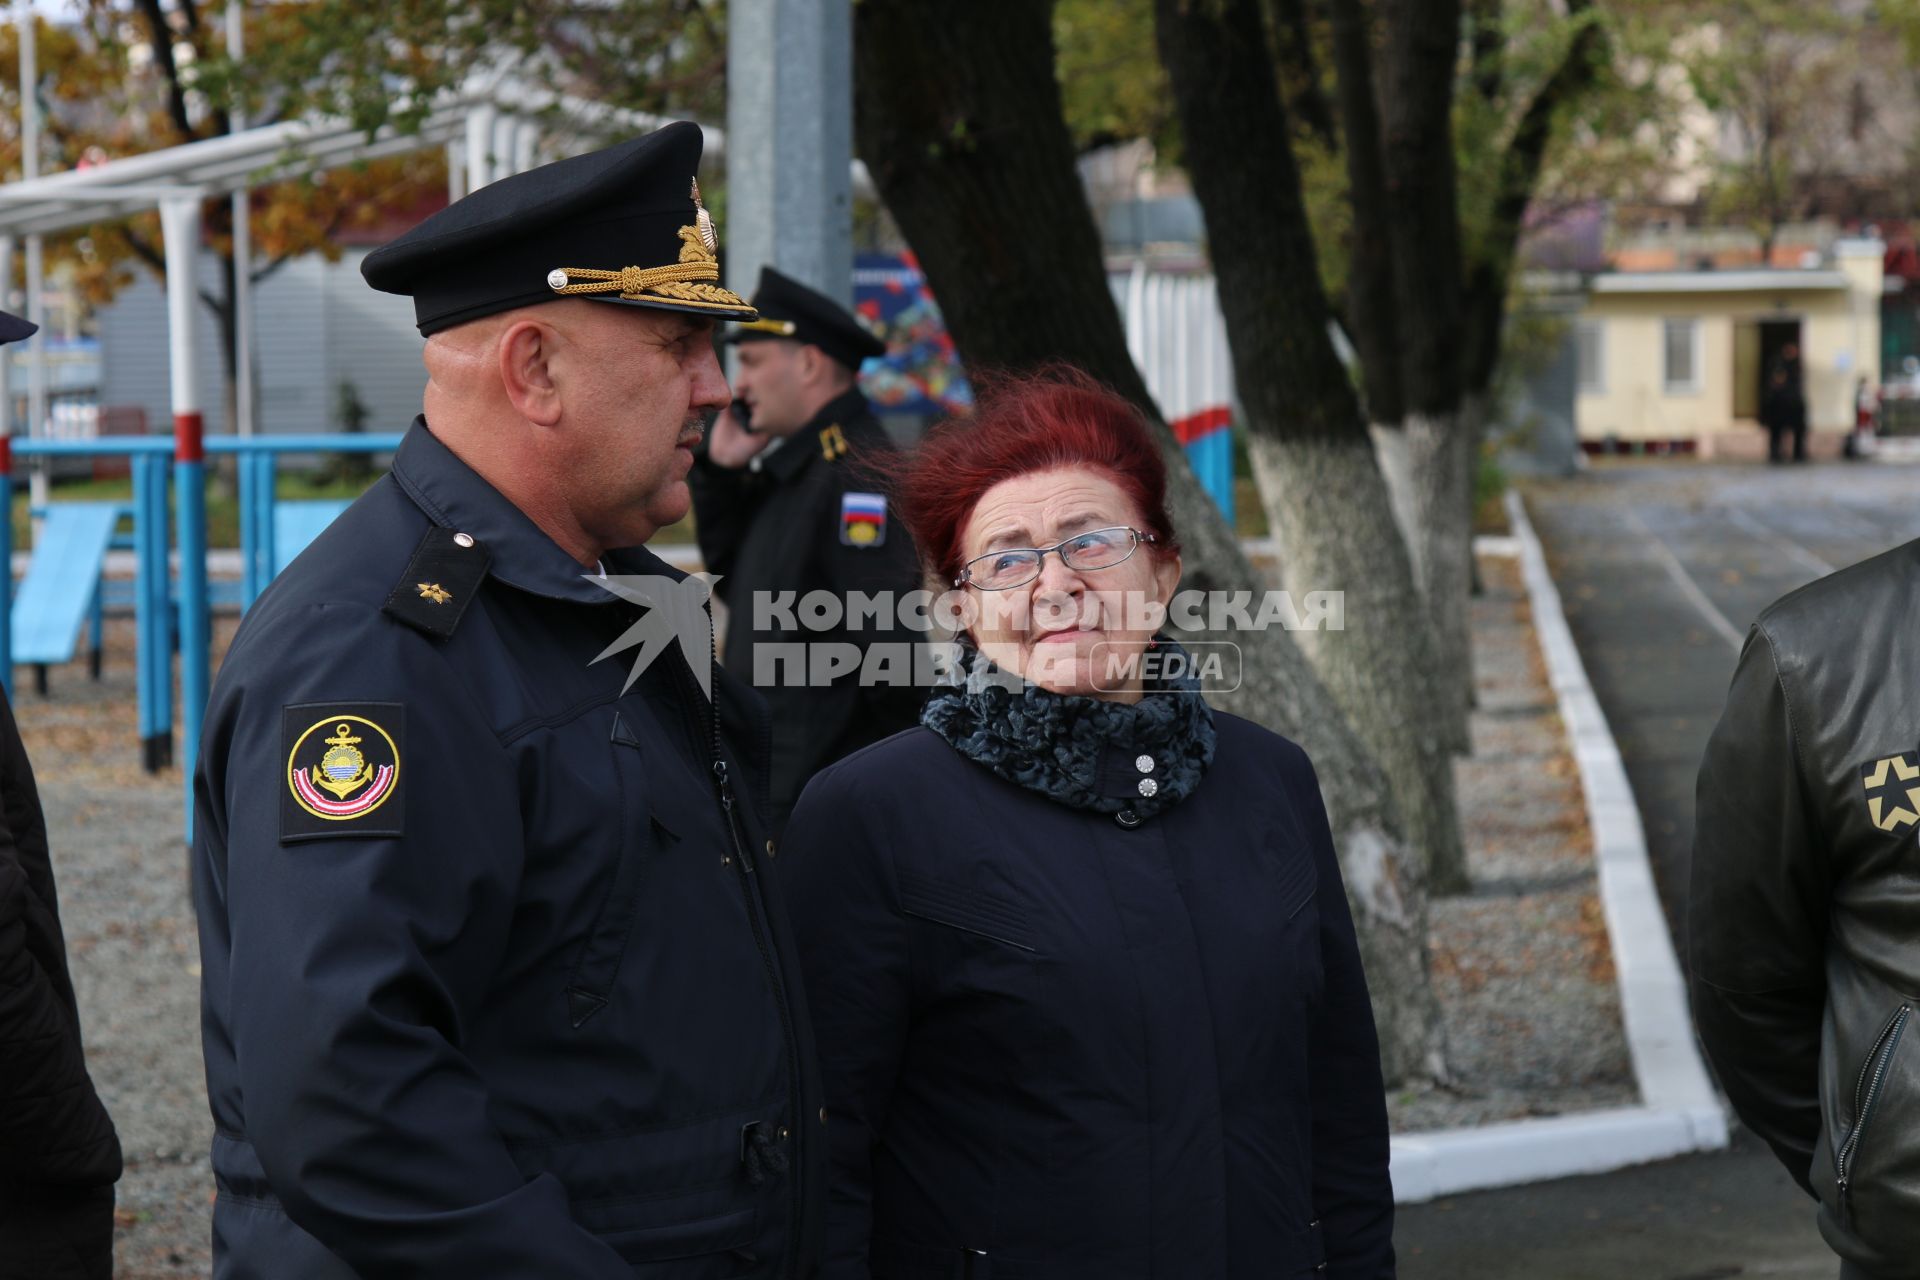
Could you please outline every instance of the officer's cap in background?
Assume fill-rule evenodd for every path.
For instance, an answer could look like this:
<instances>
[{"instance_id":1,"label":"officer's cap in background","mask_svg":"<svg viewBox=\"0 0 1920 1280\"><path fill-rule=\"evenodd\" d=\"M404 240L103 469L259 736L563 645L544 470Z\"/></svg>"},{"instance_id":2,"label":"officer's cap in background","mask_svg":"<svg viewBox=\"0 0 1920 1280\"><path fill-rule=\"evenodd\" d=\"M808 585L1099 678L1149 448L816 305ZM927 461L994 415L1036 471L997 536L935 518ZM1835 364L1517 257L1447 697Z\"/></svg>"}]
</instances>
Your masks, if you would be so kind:
<instances>
[{"instance_id":1,"label":"officer's cap in background","mask_svg":"<svg viewBox=\"0 0 1920 1280\"><path fill-rule=\"evenodd\" d=\"M365 258L361 273L374 289L413 297L419 331L427 335L501 311L572 297L728 319L753 320L755 312L747 302L719 285L716 228L699 199L695 176L704 143L699 125L680 121L613 147L563 160L499 180L461 199Z\"/></svg>"},{"instance_id":2,"label":"officer's cap in background","mask_svg":"<svg viewBox=\"0 0 1920 1280\"><path fill-rule=\"evenodd\" d=\"M38 331L38 325L7 312L0 311L0 345L21 341L31 336Z\"/></svg>"},{"instance_id":3,"label":"officer's cap in background","mask_svg":"<svg viewBox=\"0 0 1920 1280\"><path fill-rule=\"evenodd\" d=\"M826 354L856 372L865 359L885 354L886 345L833 300L769 266L763 269L752 302L760 318L733 331L729 340L740 343L784 338L820 347Z\"/></svg>"}]
</instances>

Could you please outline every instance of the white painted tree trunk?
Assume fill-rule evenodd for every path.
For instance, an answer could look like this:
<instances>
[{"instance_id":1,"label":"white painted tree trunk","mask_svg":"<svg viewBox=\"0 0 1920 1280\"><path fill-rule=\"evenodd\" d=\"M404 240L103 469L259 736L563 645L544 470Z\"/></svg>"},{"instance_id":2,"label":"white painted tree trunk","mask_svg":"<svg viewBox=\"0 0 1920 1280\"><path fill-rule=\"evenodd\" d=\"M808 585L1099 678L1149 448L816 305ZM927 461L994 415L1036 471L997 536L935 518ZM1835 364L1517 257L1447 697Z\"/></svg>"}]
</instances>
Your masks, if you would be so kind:
<instances>
[{"instance_id":1,"label":"white painted tree trunk","mask_svg":"<svg viewBox=\"0 0 1920 1280\"><path fill-rule=\"evenodd\" d=\"M1313 760L1329 815L1367 975L1381 1044L1383 1069L1389 1082L1446 1078L1446 1057L1438 1006L1431 984L1423 852L1406 838L1388 781L1309 662L1294 633L1273 629L1227 636L1241 645L1243 677L1238 691L1208 698L1219 708L1257 722L1301 743ZM1166 443L1172 516L1183 543L1183 590L1242 590L1262 582L1215 506L1168 438Z\"/></svg>"},{"instance_id":2,"label":"white painted tree trunk","mask_svg":"<svg viewBox=\"0 0 1920 1280\"><path fill-rule=\"evenodd\" d=\"M1278 440L1256 434L1250 438L1251 457L1271 523L1286 548L1284 583L1297 599L1309 590L1340 590L1345 596L1345 630L1337 632L1302 632L1299 637L1315 668L1390 781L1410 844L1422 854L1432 890L1452 892L1462 887L1456 880L1433 880L1435 873L1462 878L1464 865L1450 746L1438 714L1437 671L1424 601L1414 585L1407 550L1390 518L1386 487L1365 437L1356 433L1349 439Z\"/></svg>"},{"instance_id":3,"label":"white painted tree trunk","mask_svg":"<svg viewBox=\"0 0 1920 1280\"><path fill-rule=\"evenodd\" d=\"M1473 496L1478 447L1477 421L1469 410L1451 415L1408 414L1403 429L1410 480L1411 514L1409 544L1433 628L1443 723L1451 748L1460 755L1471 752L1468 717L1473 705L1470 622Z\"/></svg>"},{"instance_id":4,"label":"white painted tree trunk","mask_svg":"<svg viewBox=\"0 0 1920 1280\"><path fill-rule=\"evenodd\" d=\"M1373 442L1377 462L1388 491L1391 508L1398 528L1414 561L1416 582L1421 581L1421 572L1415 546L1414 532L1417 528L1417 512L1411 456L1406 433L1399 424L1369 423L1369 435Z\"/></svg>"}]
</instances>

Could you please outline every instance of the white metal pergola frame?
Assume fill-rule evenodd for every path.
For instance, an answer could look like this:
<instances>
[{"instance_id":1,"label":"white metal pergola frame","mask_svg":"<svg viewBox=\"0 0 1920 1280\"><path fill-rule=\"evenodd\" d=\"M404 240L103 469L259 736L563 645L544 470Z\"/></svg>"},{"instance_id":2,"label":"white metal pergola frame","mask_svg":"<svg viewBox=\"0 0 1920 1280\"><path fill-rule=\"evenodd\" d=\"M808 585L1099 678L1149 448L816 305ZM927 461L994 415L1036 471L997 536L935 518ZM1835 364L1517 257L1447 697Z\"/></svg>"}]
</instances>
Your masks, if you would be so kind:
<instances>
[{"instance_id":1,"label":"white metal pergola frame","mask_svg":"<svg viewBox=\"0 0 1920 1280\"><path fill-rule=\"evenodd\" d=\"M281 122L64 172L0 185L0 279L6 279L17 239L110 222L153 208L161 211L166 256L173 414L198 414L191 321L202 201L338 167L443 146L449 150L449 197L455 199L495 180L536 166L542 134L559 132L583 143L615 134L639 134L662 126L666 118L525 87L512 80L477 81L430 112L412 132L386 126L372 133L339 120ZM248 367L252 335L243 323L237 331L237 365ZM707 155L724 153L724 131L703 124ZM873 186L863 164L852 165L853 189L870 194ZM247 274L236 275L241 314L246 317ZM6 365L0 361L0 404L7 402ZM242 422L250 427L251 413L243 409Z\"/></svg>"},{"instance_id":2,"label":"white metal pergola frame","mask_svg":"<svg viewBox=\"0 0 1920 1280\"><path fill-rule=\"evenodd\" d=\"M203 201L347 165L442 146L448 147L451 199L537 163L540 140L557 116L579 138L614 132L637 133L660 127L664 118L493 82L453 95L409 132L386 126L372 133L339 120L292 121L250 129L80 169L0 185L0 280L8 279L17 240L114 221L151 209L160 211L166 264L172 408L176 427L200 417L192 324ZM251 335L243 324L237 330L237 364L250 363ZM239 310L249 319L247 274L236 274ZM0 361L0 405L8 398L7 367ZM251 425L250 405L241 412L243 435ZM709 127L708 144L717 149L723 140ZM29 434L38 434L44 424L29 422Z\"/></svg>"}]
</instances>

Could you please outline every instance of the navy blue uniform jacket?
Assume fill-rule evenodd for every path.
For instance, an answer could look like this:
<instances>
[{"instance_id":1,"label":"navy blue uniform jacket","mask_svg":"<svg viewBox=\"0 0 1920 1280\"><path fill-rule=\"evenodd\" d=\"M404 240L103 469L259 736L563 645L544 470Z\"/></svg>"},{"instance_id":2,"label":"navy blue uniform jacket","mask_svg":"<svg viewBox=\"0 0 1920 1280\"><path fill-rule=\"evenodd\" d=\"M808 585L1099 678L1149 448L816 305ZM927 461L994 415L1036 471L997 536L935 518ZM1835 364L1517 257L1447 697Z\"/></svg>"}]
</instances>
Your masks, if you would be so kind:
<instances>
[{"instance_id":1,"label":"navy blue uniform jacket","mask_svg":"<svg viewBox=\"0 0 1920 1280\"><path fill-rule=\"evenodd\" d=\"M215 1275L223 1280L344 1280L348 1277L558 1280L806 1276L816 1250L822 1116L788 937L760 821L742 796L725 812L712 763L718 740L691 670L671 645L623 695L633 652L591 663L641 612L585 578L577 564L416 421L387 475L310 546L249 612L219 673L207 719L196 791L193 879L204 963L203 1038L215 1132ZM730 775L765 742L754 697L721 675L717 687ZM607 555L609 573L680 576L641 548Z\"/></svg>"},{"instance_id":2,"label":"navy blue uniform jacket","mask_svg":"<svg viewBox=\"0 0 1920 1280\"><path fill-rule=\"evenodd\" d=\"M1299 747L1242 719L1216 712L1217 756L1197 789L1167 812L1128 829L1108 815L1068 807L991 774L921 727L857 753L815 778L797 807L781 857L814 1013L832 1124L827 1276L835 1280L1245 1280L1297 1276L1374 1280L1394 1274L1387 1121L1373 1018L1318 785Z\"/></svg>"},{"instance_id":3,"label":"navy blue uniform jacket","mask_svg":"<svg viewBox=\"0 0 1920 1280\"><path fill-rule=\"evenodd\" d=\"M863 656L892 652L911 670L911 646L926 637L899 624L897 608L825 631L790 626L776 613L757 626L756 595L784 596L796 624L807 615L792 602L825 591L844 601L853 593L892 593L893 603L920 587L920 570L912 540L884 505L884 468L896 449L859 391L851 390L823 407L811 422L761 458L761 468L725 469L700 458L689 477L703 562L719 579L714 590L731 609L723 657L727 670L753 684L770 707L773 736L770 798L776 830L784 824L807 781L820 767L917 723L925 691L908 682L863 683L857 670L818 685L783 676L780 664L763 655L766 673L756 673L756 650L770 656L782 647L856 645ZM882 507L877 525L852 521L848 495Z\"/></svg>"}]
</instances>

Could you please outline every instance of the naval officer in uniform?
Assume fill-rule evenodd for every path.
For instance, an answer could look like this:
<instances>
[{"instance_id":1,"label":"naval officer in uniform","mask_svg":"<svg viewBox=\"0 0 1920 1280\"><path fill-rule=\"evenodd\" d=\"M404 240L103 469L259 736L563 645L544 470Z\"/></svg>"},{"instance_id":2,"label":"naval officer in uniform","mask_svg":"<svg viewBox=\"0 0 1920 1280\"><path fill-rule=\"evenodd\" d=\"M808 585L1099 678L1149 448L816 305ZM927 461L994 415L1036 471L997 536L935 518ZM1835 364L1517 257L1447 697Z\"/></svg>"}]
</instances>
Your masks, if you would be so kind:
<instances>
[{"instance_id":1,"label":"naval officer in uniform","mask_svg":"<svg viewBox=\"0 0 1920 1280\"><path fill-rule=\"evenodd\" d=\"M701 130L680 125L487 185L368 257L362 271L373 288L413 297L429 378L424 405L385 476L309 548L249 610L213 689L196 786L193 882L204 963L203 1038L215 1135L214 1274L223 1280L327 1280L400 1276L526 1280L808 1276L816 1265L823 1111L762 809L764 706L699 647L655 634L685 584L641 543L688 510L686 478L705 417L730 399L712 342L716 322L753 319L751 306L717 284L716 237L694 180ZM644 634L641 662L595 659Z\"/></svg>"},{"instance_id":2,"label":"naval officer in uniform","mask_svg":"<svg viewBox=\"0 0 1920 1280\"><path fill-rule=\"evenodd\" d=\"M897 451L857 385L862 361L883 354L886 346L833 300L768 266L752 298L759 319L734 328L728 340L737 344L739 402L720 418L690 477L702 561L717 576L716 591L730 608L723 660L732 672L753 682L772 710L772 806L780 827L812 774L852 751L916 724L925 690L913 685L913 645L925 637L902 623L898 602L921 585L912 539L891 515L883 481ZM842 602L837 623L816 629L798 603L816 592ZM862 614L854 627L844 606L856 593L890 600L894 607ZM861 666L824 680L832 668L819 657L836 651ZM805 671L772 658L783 652L810 655Z\"/></svg>"}]
</instances>

